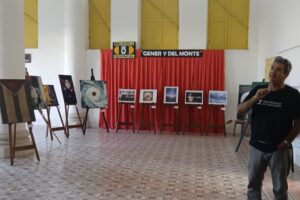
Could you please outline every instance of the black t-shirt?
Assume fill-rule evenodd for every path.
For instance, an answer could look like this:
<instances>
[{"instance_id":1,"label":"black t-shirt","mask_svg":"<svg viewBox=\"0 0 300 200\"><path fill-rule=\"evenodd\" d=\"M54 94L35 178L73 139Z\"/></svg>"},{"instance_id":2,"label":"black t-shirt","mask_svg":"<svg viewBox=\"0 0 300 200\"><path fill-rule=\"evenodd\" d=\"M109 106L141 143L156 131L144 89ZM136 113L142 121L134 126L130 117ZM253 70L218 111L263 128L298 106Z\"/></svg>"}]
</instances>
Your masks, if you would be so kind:
<instances>
[{"instance_id":1,"label":"black t-shirt","mask_svg":"<svg viewBox=\"0 0 300 200\"><path fill-rule=\"evenodd\" d=\"M282 142L289 133L293 125L293 120L300 117L300 95L298 91L290 86L286 85L283 89L277 91L271 92L265 97L254 104L252 108L251 123L251 135L250 144L256 148L264 152L272 152L276 150L276 146ZM254 88L245 99L245 102L255 95L257 90L261 88L267 88L269 85L262 85Z\"/></svg>"}]
</instances>

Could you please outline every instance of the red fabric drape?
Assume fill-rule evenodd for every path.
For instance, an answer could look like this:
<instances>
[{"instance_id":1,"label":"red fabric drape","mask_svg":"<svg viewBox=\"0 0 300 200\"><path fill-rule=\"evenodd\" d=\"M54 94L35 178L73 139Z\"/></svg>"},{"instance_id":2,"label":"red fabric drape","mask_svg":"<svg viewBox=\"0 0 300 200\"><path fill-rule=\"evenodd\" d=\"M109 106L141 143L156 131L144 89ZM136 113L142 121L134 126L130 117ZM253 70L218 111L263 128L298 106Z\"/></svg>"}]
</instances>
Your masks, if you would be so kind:
<instances>
[{"instance_id":1,"label":"red fabric drape","mask_svg":"<svg viewBox=\"0 0 300 200\"><path fill-rule=\"evenodd\" d=\"M172 123L174 115L172 106L163 105L164 86L179 86L179 114L180 130L183 130L186 115L190 114L191 123L199 120L199 113L195 112L189 113L185 112L187 107L184 103L185 90L203 90L204 94L204 103L201 111L201 116L202 128L207 127L208 95L208 90L224 90L224 50L204 50L202 57L189 58L175 57L170 58L150 57L141 57L138 49L135 59L112 59L112 50L101 50L101 79L107 81L108 105L106 115L109 128L116 128L117 122L118 100L118 89L122 88L137 89L137 94L134 112L135 124L136 129L138 124L140 106L138 102L140 89L157 89L157 97L156 120L157 128L160 129L161 119L166 123ZM218 112L212 120L217 124L222 123L222 112ZM167 107L164 119L162 119L161 114L163 106ZM105 127L100 115L99 124L101 128ZM122 115L120 121L125 121L125 115ZM216 130L210 130L210 132L218 132L217 128Z\"/></svg>"}]
</instances>

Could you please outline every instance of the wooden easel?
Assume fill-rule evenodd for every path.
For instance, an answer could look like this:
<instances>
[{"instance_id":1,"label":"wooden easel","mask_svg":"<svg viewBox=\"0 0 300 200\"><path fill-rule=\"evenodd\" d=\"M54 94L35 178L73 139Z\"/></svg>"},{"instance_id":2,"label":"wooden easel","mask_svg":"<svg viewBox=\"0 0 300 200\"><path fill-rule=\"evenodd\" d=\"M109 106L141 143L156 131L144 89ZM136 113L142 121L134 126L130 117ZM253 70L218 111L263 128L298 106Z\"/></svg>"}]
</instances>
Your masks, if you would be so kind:
<instances>
[{"instance_id":1,"label":"wooden easel","mask_svg":"<svg viewBox=\"0 0 300 200\"><path fill-rule=\"evenodd\" d=\"M85 117L83 121L82 128L83 126L83 134L85 135L86 128L88 117L89 108L87 108L86 111ZM105 112L106 108L100 108L100 113L101 113L106 127L107 133L109 133L109 129L107 123L106 117L105 116Z\"/></svg>"},{"instance_id":2,"label":"wooden easel","mask_svg":"<svg viewBox=\"0 0 300 200\"><path fill-rule=\"evenodd\" d=\"M138 130L138 134L142 125L146 125L147 126L149 131L151 131L151 127L153 127L155 135L156 133L156 111L155 113L156 108L155 104L147 104L143 103L139 105L141 106L140 109L139 115ZM148 119L147 121L143 121L143 117L141 116L146 116L142 113L145 113L145 109L147 113L148 111ZM153 116L154 118L152 122L152 120Z\"/></svg>"},{"instance_id":3,"label":"wooden easel","mask_svg":"<svg viewBox=\"0 0 300 200\"><path fill-rule=\"evenodd\" d=\"M135 132L134 121L134 108L135 108L134 104L124 103L119 103L118 110L118 115L117 124L116 133L117 133L120 126L121 125L125 125L130 126L131 124L133 131L134 132ZM121 113L123 105L126 106L126 107L128 111L128 107L130 110L130 114L128 118L128 114L127 112L126 121L122 122L120 121Z\"/></svg>"},{"instance_id":4,"label":"wooden easel","mask_svg":"<svg viewBox=\"0 0 300 200\"><path fill-rule=\"evenodd\" d=\"M16 145L16 123L10 123L8 124L9 128L9 139L10 155L11 165L13 165L16 151L20 151L34 149L35 151L36 156L38 161L40 161L39 153L38 152L35 141L32 131L32 122L27 122L32 143L31 145L17 146ZM13 129L12 131L12 127L13 125Z\"/></svg>"},{"instance_id":5,"label":"wooden easel","mask_svg":"<svg viewBox=\"0 0 300 200\"><path fill-rule=\"evenodd\" d=\"M55 136L59 143L61 143L60 141L54 132L54 131L63 130L65 135L66 135L67 138L69 136L67 132L66 133L66 129L63 121L62 116L60 112L60 110L58 106L55 106L57 109L58 114L61 122L62 126L58 127L52 127L50 116L51 107L55 107L53 106L48 106L47 110L48 124L46 132L46 138L48 135L48 129L50 132L51 140L53 140L53 135Z\"/></svg>"},{"instance_id":6,"label":"wooden easel","mask_svg":"<svg viewBox=\"0 0 300 200\"><path fill-rule=\"evenodd\" d=\"M224 136L226 136L226 132L225 119L225 113L226 107L222 105L209 105L208 110L208 114L207 121L208 125L207 126L207 130L206 135L208 135L210 129L213 128L222 128L224 132ZM224 114L222 115L223 117L222 123L221 125L211 124L211 116L215 116L216 114L215 110L216 111L220 111ZM216 109L219 108L220 108L220 110Z\"/></svg>"},{"instance_id":7,"label":"wooden easel","mask_svg":"<svg viewBox=\"0 0 300 200\"><path fill-rule=\"evenodd\" d=\"M79 119L79 124L69 125L69 120L68 122L69 114L69 106L73 106L71 105L65 104L65 115L66 123L65 121L66 132L67 137L69 137L69 129L72 128L81 128L83 133L83 128L81 119L79 113L77 105L72 105L75 106L78 119Z\"/></svg>"},{"instance_id":8,"label":"wooden easel","mask_svg":"<svg viewBox=\"0 0 300 200\"><path fill-rule=\"evenodd\" d=\"M173 127L173 130L176 131L177 136L179 133L179 107L176 103L176 105L172 104L164 104L164 108L163 106L162 111L161 117L161 122L160 135L164 127ZM172 107L174 110L174 119L173 123L169 123L169 124L164 123L164 121L165 111L167 107Z\"/></svg>"},{"instance_id":9,"label":"wooden easel","mask_svg":"<svg viewBox=\"0 0 300 200\"><path fill-rule=\"evenodd\" d=\"M49 115L48 117L48 111L49 107L46 107L47 115L47 119L45 116L42 110L43 109L38 108L40 109L37 109L40 114L42 118L45 122L47 126L46 133L46 138L48 135L48 127L51 127ZM55 132L54 134L50 128L51 141L52 139L53 141L53 133L54 135L60 144L61 144L60 140L58 138L55 134Z\"/></svg>"},{"instance_id":10,"label":"wooden easel","mask_svg":"<svg viewBox=\"0 0 300 200\"><path fill-rule=\"evenodd\" d=\"M186 118L185 123L183 134L185 134L186 127L187 128L200 128L200 132L202 136L203 129L202 131L201 115L202 106L190 104L185 105L187 106ZM199 116L199 120L198 123L190 123L190 114L194 112L192 111L198 112Z\"/></svg>"}]
</instances>

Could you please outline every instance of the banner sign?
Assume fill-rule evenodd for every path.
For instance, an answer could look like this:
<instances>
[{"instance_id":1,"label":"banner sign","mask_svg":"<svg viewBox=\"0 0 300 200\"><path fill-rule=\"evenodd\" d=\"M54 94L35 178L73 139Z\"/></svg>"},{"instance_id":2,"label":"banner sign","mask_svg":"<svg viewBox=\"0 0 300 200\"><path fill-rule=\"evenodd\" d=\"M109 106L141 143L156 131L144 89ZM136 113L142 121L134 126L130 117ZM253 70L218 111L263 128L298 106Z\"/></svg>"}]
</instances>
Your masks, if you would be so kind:
<instances>
[{"instance_id":1,"label":"banner sign","mask_svg":"<svg viewBox=\"0 0 300 200\"><path fill-rule=\"evenodd\" d=\"M113 58L135 58L136 50L136 42L132 41L128 41L126 42L113 42Z\"/></svg>"},{"instance_id":2,"label":"banner sign","mask_svg":"<svg viewBox=\"0 0 300 200\"><path fill-rule=\"evenodd\" d=\"M202 57L203 53L203 50L141 50L141 56L144 57Z\"/></svg>"}]
</instances>

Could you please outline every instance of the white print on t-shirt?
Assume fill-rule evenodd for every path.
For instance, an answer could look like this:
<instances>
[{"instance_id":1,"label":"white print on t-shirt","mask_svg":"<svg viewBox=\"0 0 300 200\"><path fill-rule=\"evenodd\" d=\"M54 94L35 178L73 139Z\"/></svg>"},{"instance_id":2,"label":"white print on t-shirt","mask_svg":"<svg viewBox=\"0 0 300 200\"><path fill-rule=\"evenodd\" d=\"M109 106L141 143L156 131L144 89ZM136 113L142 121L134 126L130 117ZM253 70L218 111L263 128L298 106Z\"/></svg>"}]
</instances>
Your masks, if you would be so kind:
<instances>
[{"instance_id":1,"label":"white print on t-shirt","mask_svg":"<svg viewBox=\"0 0 300 200\"><path fill-rule=\"evenodd\" d=\"M267 101L265 100L259 100L257 103L257 105L266 106L270 107L281 108L282 106L282 102Z\"/></svg>"}]
</instances>

